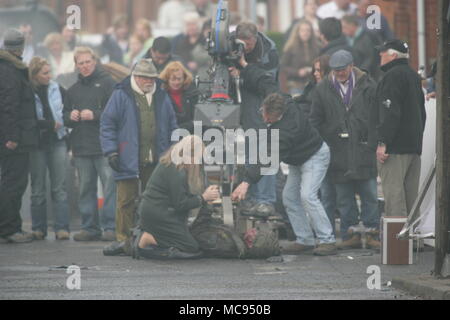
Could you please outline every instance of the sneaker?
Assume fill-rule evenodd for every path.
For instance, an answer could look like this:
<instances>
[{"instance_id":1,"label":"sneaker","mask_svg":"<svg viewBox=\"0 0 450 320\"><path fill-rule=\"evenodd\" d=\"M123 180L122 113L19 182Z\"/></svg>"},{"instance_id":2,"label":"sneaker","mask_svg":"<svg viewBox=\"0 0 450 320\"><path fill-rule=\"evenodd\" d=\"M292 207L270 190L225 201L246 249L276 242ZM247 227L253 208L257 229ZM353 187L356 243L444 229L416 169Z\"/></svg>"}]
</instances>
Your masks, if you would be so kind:
<instances>
[{"instance_id":1,"label":"sneaker","mask_svg":"<svg viewBox=\"0 0 450 320\"><path fill-rule=\"evenodd\" d=\"M18 232L6 238L9 244L10 243L14 243L18 244L25 243L29 243L33 241L33 235L30 233L22 232Z\"/></svg>"},{"instance_id":2,"label":"sneaker","mask_svg":"<svg viewBox=\"0 0 450 320\"><path fill-rule=\"evenodd\" d=\"M85 242L92 241L96 241L100 240L101 236L84 230L79 233L74 235L73 239L74 241Z\"/></svg>"},{"instance_id":3,"label":"sneaker","mask_svg":"<svg viewBox=\"0 0 450 320\"><path fill-rule=\"evenodd\" d=\"M33 240L40 241L45 240L46 236L44 233L45 232L39 231L33 231L32 234Z\"/></svg>"},{"instance_id":4,"label":"sneaker","mask_svg":"<svg viewBox=\"0 0 450 320\"><path fill-rule=\"evenodd\" d=\"M107 242L111 242L116 241L116 236L115 232L111 231L106 231L102 234L101 239L101 240Z\"/></svg>"},{"instance_id":5,"label":"sneaker","mask_svg":"<svg viewBox=\"0 0 450 320\"><path fill-rule=\"evenodd\" d=\"M363 247L361 239L361 234L357 233L354 233L350 239L343 241L337 245L337 248L341 250L356 249L360 249Z\"/></svg>"},{"instance_id":6,"label":"sneaker","mask_svg":"<svg viewBox=\"0 0 450 320\"><path fill-rule=\"evenodd\" d=\"M330 243L328 244L320 244L317 248L313 250L314 255L319 256L323 256L336 255L337 253L337 247L335 243Z\"/></svg>"},{"instance_id":7,"label":"sneaker","mask_svg":"<svg viewBox=\"0 0 450 320\"><path fill-rule=\"evenodd\" d=\"M61 231L56 232L55 236L56 238L56 240L61 241L70 240L70 236L69 232L64 230L59 230Z\"/></svg>"},{"instance_id":8,"label":"sneaker","mask_svg":"<svg viewBox=\"0 0 450 320\"><path fill-rule=\"evenodd\" d=\"M313 249L314 251L315 246L309 246L297 243L296 241L295 243L294 243L282 248L282 254L289 254L294 255L306 253L312 253Z\"/></svg>"},{"instance_id":9,"label":"sneaker","mask_svg":"<svg viewBox=\"0 0 450 320\"><path fill-rule=\"evenodd\" d=\"M263 218L272 216L275 214L275 210L274 206L270 204L261 203L256 205L250 210L250 215L257 217L261 217Z\"/></svg>"}]
</instances>

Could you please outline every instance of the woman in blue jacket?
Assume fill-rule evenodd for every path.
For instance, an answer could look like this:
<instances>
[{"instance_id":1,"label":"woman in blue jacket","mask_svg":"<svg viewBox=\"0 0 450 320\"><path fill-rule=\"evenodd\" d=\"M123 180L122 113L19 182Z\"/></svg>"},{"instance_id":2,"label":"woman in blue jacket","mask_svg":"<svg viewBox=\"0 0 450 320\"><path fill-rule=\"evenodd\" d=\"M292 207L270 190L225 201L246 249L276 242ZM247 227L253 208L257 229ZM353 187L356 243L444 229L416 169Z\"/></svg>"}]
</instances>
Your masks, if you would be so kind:
<instances>
[{"instance_id":1,"label":"woman in blue jacket","mask_svg":"<svg viewBox=\"0 0 450 320\"><path fill-rule=\"evenodd\" d=\"M31 188L32 192L31 199L31 208L33 236L35 240L44 240L47 235L47 216L46 191L47 169L49 170L52 206L55 217L54 229L57 240L69 240L69 216L67 198L67 194L65 190L66 163L67 149L65 138L66 132L63 121L63 101L64 89L51 80L51 67L48 61L39 57L35 57L31 60L29 69L32 86L34 91L39 131L39 148L31 153L30 158Z\"/></svg>"}]
</instances>

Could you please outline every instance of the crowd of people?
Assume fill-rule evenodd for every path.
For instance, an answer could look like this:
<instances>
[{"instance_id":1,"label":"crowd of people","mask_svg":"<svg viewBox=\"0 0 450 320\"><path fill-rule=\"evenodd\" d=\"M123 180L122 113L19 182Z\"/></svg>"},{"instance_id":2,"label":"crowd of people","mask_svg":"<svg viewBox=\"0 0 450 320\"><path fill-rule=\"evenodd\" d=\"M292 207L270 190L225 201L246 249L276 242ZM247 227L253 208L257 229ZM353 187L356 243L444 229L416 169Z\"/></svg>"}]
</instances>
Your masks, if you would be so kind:
<instances>
[{"instance_id":1,"label":"crowd of people","mask_svg":"<svg viewBox=\"0 0 450 320\"><path fill-rule=\"evenodd\" d=\"M199 245L189 232L187 217L192 209L203 208L220 197L219 187L205 184L194 150L204 149L203 141L192 135L173 145L171 139L172 132L179 127L193 132L194 110L201 93L194 83L195 75L206 76L211 59L204 48L211 25L211 2L203 0L192 1L187 8L185 1L171 0L161 6L158 24L167 28L178 28L183 31L173 38L153 37L151 23L146 19L137 20L131 36L128 18L119 16L105 35L98 51L79 45L77 34L67 28L47 36L41 46L31 48L27 40L30 30L25 26L5 32L0 57L0 241L7 243L24 243L47 238L47 171L49 175L55 234L58 241L71 239L65 178L69 151L79 179L79 209L81 216L81 231L73 236L74 241L109 241L103 253L108 256L137 254L149 257L195 258L201 256ZM282 195L277 197L277 175L261 175L261 166L247 163L242 183L233 191L233 199L239 201L242 215L267 218L276 214L276 203L281 201L296 238L296 242L282 249L284 253L295 254L310 252L320 256L336 254L338 249L361 248L365 234L368 248L380 250L379 228L381 212L378 203L377 176L381 179L386 204L384 212L387 216L407 216L418 194L423 134L426 120L424 91L421 78L409 65L409 46L396 38L383 16L380 30L369 30L366 25L368 1L332 0L320 6L316 0L304 0L304 17L294 20L287 33L284 48L278 48L256 23L241 21L230 36L245 44L245 50L237 65L229 68L230 76L242 79L241 125L244 130L255 129L279 130L280 160L289 165L289 171ZM22 198L28 183L28 175L31 182L32 233L23 232L20 214ZM118 79L109 74L101 62L113 62L130 70L127 76ZM175 163L172 156L192 147L192 163ZM99 208L97 196L100 179L105 203ZM335 228L336 214L340 216L340 231ZM343 242L335 243L339 233Z\"/></svg>"}]
</instances>

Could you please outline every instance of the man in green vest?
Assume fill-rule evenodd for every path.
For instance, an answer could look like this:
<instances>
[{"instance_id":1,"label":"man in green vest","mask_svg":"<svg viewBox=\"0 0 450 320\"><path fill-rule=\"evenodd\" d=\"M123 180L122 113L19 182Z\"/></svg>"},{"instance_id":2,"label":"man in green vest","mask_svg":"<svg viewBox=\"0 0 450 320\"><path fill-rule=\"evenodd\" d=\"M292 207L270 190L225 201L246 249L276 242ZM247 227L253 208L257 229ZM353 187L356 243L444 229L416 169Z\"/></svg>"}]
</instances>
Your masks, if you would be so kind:
<instances>
[{"instance_id":1,"label":"man in green vest","mask_svg":"<svg viewBox=\"0 0 450 320\"><path fill-rule=\"evenodd\" d=\"M126 78L122 83L118 84L109 101L101 120L101 141L104 154L109 160L110 165L114 171L117 187L116 237L118 241L104 249L104 254L110 256L124 254L129 254L129 242L131 235L131 229L136 225L136 201L139 196L139 184L144 189L159 159L170 147L172 131L177 128L176 118L171 101L166 92L161 87L162 82L158 78L158 73L151 59L142 59L136 65L130 77Z\"/></svg>"}]
</instances>

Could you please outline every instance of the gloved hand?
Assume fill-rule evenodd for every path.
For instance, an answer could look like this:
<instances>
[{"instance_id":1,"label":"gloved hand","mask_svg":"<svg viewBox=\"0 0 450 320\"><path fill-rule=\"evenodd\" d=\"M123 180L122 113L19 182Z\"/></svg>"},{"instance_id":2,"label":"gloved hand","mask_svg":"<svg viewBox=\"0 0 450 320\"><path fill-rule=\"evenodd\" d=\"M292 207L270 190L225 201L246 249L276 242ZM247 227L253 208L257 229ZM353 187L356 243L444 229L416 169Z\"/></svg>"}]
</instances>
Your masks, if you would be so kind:
<instances>
[{"instance_id":1,"label":"gloved hand","mask_svg":"<svg viewBox=\"0 0 450 320\"><path fill-rule=\"evenodd\" d=\"M108 156L108 162L110 166L114 171L118 172L122 171L120 169L120 164L119 155L116 153L114 153Z\"/></svg>"}]
</instances>

